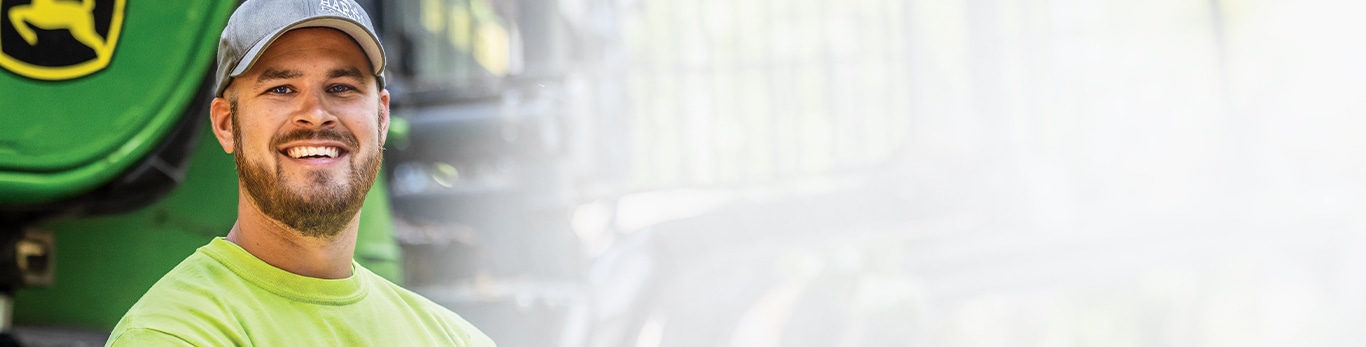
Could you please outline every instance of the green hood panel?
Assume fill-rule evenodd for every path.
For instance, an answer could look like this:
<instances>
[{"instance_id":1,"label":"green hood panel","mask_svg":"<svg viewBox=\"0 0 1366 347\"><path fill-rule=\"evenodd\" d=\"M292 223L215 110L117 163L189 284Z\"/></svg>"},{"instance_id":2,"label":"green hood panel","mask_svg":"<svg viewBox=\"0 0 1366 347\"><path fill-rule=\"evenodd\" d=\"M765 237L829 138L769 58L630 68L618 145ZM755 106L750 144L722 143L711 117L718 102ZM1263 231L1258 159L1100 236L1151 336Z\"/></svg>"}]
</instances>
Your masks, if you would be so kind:
<instances>
[{"instance_id":1,"label":"green hood panel","mask_svg":"<svg viewBox=\"0 0 1366 347\"><path fill-rule=\"evenodd\" d=\"M0 16L0 64L0 99L6 113L0 117L0 205L46 203L74 196L101 186L136 164L160 143L182 116L201 114L189 109L214 62L218 36L236 3L232 1L155 1L97 0L90 19L95 23L96 31L111 42L91 41L89 33L77 35L75 29L46 30L25 22L19 25L9 18L14 11L40 12L25 4L3 0L4 16ZM77 77L51 77L63 75L32 73L44 69L61 72L61 64L69 64L84 54L95 58L72 66L87 70L92 63L100 58L102 49L108 66ZM36 33L36 45L13 39L27 29ZM31 58L45 54L57 62ZM26 58L32 66L13 63Z\"/></svg>"}]
</instances>

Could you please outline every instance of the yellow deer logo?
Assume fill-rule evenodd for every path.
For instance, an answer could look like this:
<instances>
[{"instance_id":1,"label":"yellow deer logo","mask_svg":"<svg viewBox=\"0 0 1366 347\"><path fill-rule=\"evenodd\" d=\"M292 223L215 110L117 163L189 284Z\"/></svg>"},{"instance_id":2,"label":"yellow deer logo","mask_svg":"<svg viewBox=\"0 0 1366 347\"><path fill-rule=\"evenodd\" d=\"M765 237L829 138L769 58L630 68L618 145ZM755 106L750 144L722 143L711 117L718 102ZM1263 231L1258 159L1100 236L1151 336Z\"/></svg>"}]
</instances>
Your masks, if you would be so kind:
<instances>
[{"instance_id":1,"label":"yellow deer logo","mask_svg":"<svg viewBox=\"0 0 1366 347\"><path fill-rule=\"evenodd\" d=\"M21 42L0 41L0 66L24 76L45 80L61 80L84 76L104 68L110 61L121 27L125 0L106 1L98 6L111 6L112 10L97 11L97 0L32 0L31 3L10 6L1 20L8 22L0 24L0 29L11 29L22 38ZM97 21L97 12L107 13L112 12L112 17L104 21ZM108 28L97 27L100 22L108 23ZM69 36L60 34L64 30Z\"/></svg>"}]
</instances>

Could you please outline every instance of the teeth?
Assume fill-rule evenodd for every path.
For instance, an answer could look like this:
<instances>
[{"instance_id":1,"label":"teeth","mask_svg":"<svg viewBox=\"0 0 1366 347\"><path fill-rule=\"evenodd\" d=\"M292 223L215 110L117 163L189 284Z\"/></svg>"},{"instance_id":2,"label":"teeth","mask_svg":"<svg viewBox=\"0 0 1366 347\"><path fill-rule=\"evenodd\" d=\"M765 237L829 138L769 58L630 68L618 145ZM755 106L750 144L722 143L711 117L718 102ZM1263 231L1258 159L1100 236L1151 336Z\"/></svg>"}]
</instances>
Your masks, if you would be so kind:
<instances>
[{"instance_id":1,"label":"teeth","mask_svg":"<svg viewBox=\"0 0 1366 347\"><path fill-rule=\"evenodd\" d=\"M287 154L292 157L297 158L302 158L312 156L320 156L328 158L336 158L339 154L339 148L333 147L309 146L301 146L299 147L294 147L287 149Z\"/></svg>"}]
</instances>

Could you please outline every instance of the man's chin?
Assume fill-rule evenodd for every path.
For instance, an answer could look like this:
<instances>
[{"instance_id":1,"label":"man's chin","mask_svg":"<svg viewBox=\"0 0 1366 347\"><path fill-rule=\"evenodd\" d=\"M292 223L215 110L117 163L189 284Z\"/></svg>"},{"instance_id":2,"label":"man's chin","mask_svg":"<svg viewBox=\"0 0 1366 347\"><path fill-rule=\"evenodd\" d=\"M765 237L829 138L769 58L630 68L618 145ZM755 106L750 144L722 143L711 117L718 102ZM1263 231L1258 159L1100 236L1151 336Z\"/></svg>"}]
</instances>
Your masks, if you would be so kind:
<instances>
[{"instance_id":1,"label":"man's chin","mask_svg":"<svg viewBox=\"0 0 1366 347\"><path fill-rule=\"evenodd\" d=\"M351 186L344 184L337 184L329 184L325 186L316 184L287 184L286 190L293 201L303 204L323 206L344 203L347 198L345 193L350 192Z\"/></svg>"},{"instance_id":2,"label":"man's chin","mask_svg":"<svg viewBox=\"0 0 1366 347\"><path fill-rule=\"evenodd\" d=\"M320 200L312 201L300 199L296 201L289 207L282 209L277 206L269 211L263 211L267 216L298 232L303 236L319 238L331 238L341 233L348 225L359 211L359 207L353 208L342 202Z\"/></svg>"},{"instance_id":3,"label":"man's chin","mask_svg":"<svg viewBox=\"0 0 1366 347\"><path fill-rule=\"evenodd\" d=\"M334 186L348 182L354 173L345 165L340 165L325 167L303 167L295 166L285 163L280 165L279 169L281 177L277 177L292 188L307 189L316 189L321 186Z\"/></svg>"},{"instance_id":4,"label":"man's chin","mask_svg":"<svg viewBox=\"0 0 1366 347\"><path fill-rule=\"evenodd\" d=\"M316 182L305 184L282 178L272 189L270 184L255 187L249 186L247 190L258 210L268 217L291 229L298 231L303 236L323 238L330 238L342 232L358 213L364 196L351 189L350 182Z\"/></svg>"}]
</instances>

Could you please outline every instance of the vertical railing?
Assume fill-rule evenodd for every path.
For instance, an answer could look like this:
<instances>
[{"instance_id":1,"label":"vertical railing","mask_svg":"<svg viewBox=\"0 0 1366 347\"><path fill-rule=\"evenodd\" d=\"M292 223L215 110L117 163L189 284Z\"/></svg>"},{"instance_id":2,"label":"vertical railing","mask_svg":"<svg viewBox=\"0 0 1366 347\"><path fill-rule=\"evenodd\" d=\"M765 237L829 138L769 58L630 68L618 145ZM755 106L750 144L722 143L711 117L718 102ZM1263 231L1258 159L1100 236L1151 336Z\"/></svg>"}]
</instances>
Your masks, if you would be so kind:
<instances>
[{"instance_id":1,"label":"vertical railing","mask_svg":"<svg viewBox=\"0 0 1366 347\"><path fill-rule=\"evenodd\" d=\"M621 13L624 65L620 80L626 103L625 109L603 111L618 112L627 132L619 137L602 137L599 141L623 141L632 148L626 153L623 188L629 192L684 187L734 187L821 176L871 168L888 159L904 138L910 91L906 81L908 41L896 39L907 30L903 3L894 1L701 1L641 1L625 7Z\"/></svg>"}]
</instances>

